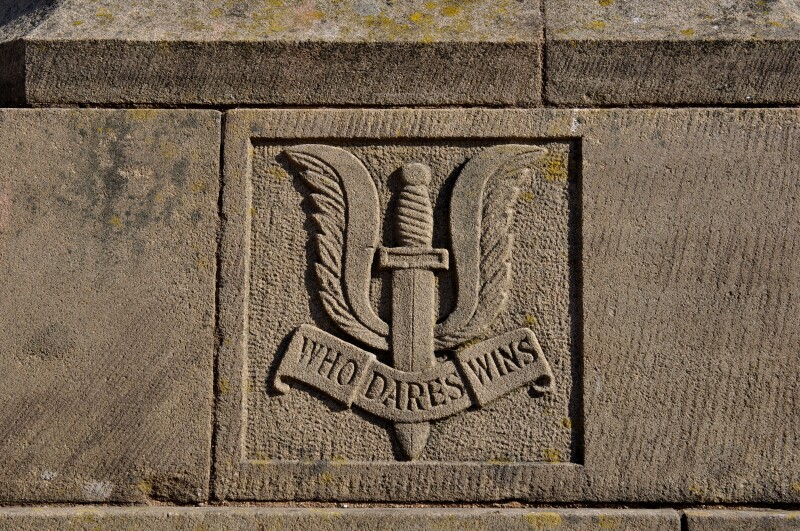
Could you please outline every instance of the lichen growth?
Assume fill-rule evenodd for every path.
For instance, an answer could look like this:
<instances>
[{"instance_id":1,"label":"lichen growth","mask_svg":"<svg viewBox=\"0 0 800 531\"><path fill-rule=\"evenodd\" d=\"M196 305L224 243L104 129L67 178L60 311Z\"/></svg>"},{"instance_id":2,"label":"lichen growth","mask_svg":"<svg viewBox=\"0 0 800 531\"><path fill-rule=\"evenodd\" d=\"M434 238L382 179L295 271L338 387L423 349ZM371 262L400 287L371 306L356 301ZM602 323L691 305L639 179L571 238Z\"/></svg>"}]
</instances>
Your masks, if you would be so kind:
<instances>
[{"instance_id":1,"label":"lichen growth","mask_svg":"<svg viewBox=\"0 0 800 531\"><path fill-rule=\"evenodd\" d=\"M563 518L558 513L552 512L537 512L533 513L529 513L525 515L525 520L530 527L537 530L553 529L561 527L563 523Z\"/></svg>"},{"instance_id":2,"label":"lichen growth","mask_svg":"<svg viewBox=\"0 0 800 531\"><path fill-rule=\"evenodd\" d=\"M601 514L597 516L598 526L602 529L613 529L617 528L621 526L621 521L619 517L612 516Z\"/></svg>"},{"instance_id":3,"label":"lichen growth","mask_svg":"<svg viewBox=\"0 0 800 531\"><path fill-rule=\"evenodd\" d=\"M541 452L543 459L548 462L553 463L559 463L563 461L561 453L558 449L550 448L544 448Z\"/></svg>"}]
</instances>

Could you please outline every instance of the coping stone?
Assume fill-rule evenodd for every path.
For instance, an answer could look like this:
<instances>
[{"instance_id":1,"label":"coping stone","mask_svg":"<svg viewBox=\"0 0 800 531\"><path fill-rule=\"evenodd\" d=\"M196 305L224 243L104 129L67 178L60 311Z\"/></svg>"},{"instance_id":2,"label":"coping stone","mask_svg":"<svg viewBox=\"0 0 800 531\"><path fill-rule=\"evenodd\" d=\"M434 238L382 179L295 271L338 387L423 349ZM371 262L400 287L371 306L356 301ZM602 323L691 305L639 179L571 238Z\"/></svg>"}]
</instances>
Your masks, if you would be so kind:
<instances>
[{"instance_id":1,"label":"coping stone","mask_svg":"<svg viewBox=\"0 0 800 531\"><path fill-rule=\"evenodd\" d=\"M692 509L684 511L687 531L709 531L723 529L730 531L787 531L800 529L800 511L765 510L727 510L723 509L709 510L702 510Z\"/></svg>"},{"instance_id":2,"label":"coping stone","mask_svg":"<svg viewBox=\"0 0 800 531\"><path fill-rule=\"evenodd\" d=\"M793 503L800 501L800 429L795 412L800 408L800 332L791 324L800 321L800 240L800 112L795 109L576 110L404 109L321 110L233 110L226 118L223 213L226 220L221 246L220 323L215 496L221 500L423 502L485 502L515 499L532 502ZM452 233L468 239L482 222L458 223L448 239L446 205L464 176L487 172L487 152L534 153L513 208L514 249L507 256L513 273L505 306L490 329L453 355L444 351L433 367L447 367L515 328L535 334L551 370L553 388L541 392L509 385L501 397L475 392L468 380L459 383L473 401L469 410L453 405L445 419L430 417L432 408L409 402L406 417L392 417L369 402L389 387L362 387L362 374L390 373L378 338L365 334L354 340L338 310L367 293L357 274L348 300L334 289L344 239L354 237L356 253L371 248L364 235L382 227L378 246L392 243L392 210L410 201L401 184L409 160L434 168L428 196L433 202L433 246L451 253L457 265L469 256L454 249ZM375 220L363 216L337 240L343 222L320 216L324 190L333 189L318 177L332 168L363 186L351 188L354 204L381 209ZM376 268L370 305L385 319L394 297ZM440 318L457 307L453 277L439 271ZM480 185L463 188L457 216L474 210ZM322 352L340 353L314 370L309 362ZM397 430L403 418L428 432ZM389 393L378 402L401 408L400 399ZM347 302L333 307L321 294Z\"/></svg>"},{"instance_id":3,"label":"coping stone","mask_svg":"<svg viewBox=\"0 0 800 531\"><path fill-rule=\"evenodd\" d=\"M381 530L400 529L409 530L454 529L519 531L567 529L576 531L602 529L634 529L658 531L678 531L680 527L680 516L678 512L666 509L642 510L607 509L455 509L433 508L371 508L365 509L313 508L219 507L142 507L138 508L86 507L50 508L0 508L0 529L34 528L84 530L101 528L109 531L135 529L172 530L194 530L199 528L259 530L264 529L300 530L313 529L323 531L348 530Z\"/></svg>"},{"instance_id":4,"label":"coping stone","mask_svg":"<svg viewBox=\"0 0 800 531\"><path fill-rule=\"evenodd\" d=\"M669 2L606 0L575 2L568 0L545 0L546 66L544 97L546 104L559 106L738 105L776 104L793 105L800 103L800 4L792 0L734 1L700 0L692 2Z\"/></svg>"},{"instance_id":5,"label":"coping stone","mask_svg":"<svg viewBox=\"0 0 800 531\"><path fill-rule=\"evenodd\" d=\"M217 210L221 114L211 110L154 110L0 109L0 262L0 361L0 453L4 460L0 476L0 499L4 502L92 502L199 501L208 498L212 413Z\"/></svg>"},{"instance_id":6,"label":"coping stone","mask_svg":"<svg viewBox=\"0 0 800 531\"><path fill-rule=\"evenodd\" d=\"M534 106L541 102L541 17L539 0L482 0L467 3L419 0L409 2L316 0L312 2L215 1L187 0L176 2L105 0L67 0L52 4L49 14L24 31L22 39L25 71L17 72L15 88L23 90L26 103L277 105L495 105ZM15 11L5 16L4 25L16 25Z\"/></svg>"}]
</instances>

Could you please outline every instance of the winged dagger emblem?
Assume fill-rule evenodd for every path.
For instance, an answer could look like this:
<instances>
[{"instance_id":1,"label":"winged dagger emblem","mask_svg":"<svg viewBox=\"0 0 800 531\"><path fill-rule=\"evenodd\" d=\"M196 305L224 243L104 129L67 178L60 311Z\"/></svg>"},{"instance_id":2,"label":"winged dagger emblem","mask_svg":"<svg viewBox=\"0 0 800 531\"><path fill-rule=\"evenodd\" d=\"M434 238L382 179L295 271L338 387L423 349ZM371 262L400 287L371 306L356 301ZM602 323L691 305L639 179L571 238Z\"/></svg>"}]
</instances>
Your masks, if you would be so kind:
<instances>
[{"instance_id":1,"label":"winged dagger emblem","mask_svg":"<svg viewBox=\"0 0 800 531\"><path fill-rule=\"evenodd\" d=\"M347 407L354 406L393 422L397 441L407 459L419 458L429 437L430 423L470 408L480 407L525 384L542 393L553 389L553 373L533 332L525 327L479 342L507 302L511 279L511 262L513 247L512 218L521 179L529 176L536 161L547 152L542 148L522 145L499 145L482 151L467 162L456 179L450 199L450 250L433 248L433 208L429 188L431 169L420 162L407 162L399 170L400 188L393 214L393 246L381 246L381 214L376 186L364 164L348 150L331 146L310 144L295 146L284 153L297 166L310 191L317 257L314 267L321 306L340 330L357 343L350 343L308 324L296 329L275 375L275 388L282 393L290 391L285 380L297 380L321 390ZM391 324L380 318L370 304L370 286L374 261L379 269L391 272ZM451 313L437 322L436 273L449 269L454 272L457 304Z\"/></svg>"}]
</instances>

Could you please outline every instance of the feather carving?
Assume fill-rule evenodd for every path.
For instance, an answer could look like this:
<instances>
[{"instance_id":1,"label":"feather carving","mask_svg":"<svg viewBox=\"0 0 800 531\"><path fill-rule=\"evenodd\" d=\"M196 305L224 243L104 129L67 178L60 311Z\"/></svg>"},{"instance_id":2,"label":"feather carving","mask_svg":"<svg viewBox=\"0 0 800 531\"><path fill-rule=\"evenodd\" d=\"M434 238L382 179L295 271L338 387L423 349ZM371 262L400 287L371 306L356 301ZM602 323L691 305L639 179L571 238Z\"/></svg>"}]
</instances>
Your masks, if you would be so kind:
<instances>
[{"instance_id":1,"label":"feather carving","mask_svg":"<svg viewBox=\"0 0 800 531\"><path fill-rule=\"evenodd\" d=\"M519 192L518 184L523 176L529 175L531 166L547 151L538 147L518 145L502 145L485 150L467 163L456 181L451 199L450 226L453 262L456 276L457 296L456 307L446 320L436 326L435 348L439 350L455 348L484 333L507 303L511 279L511 261L513 246L511 230L514 209Z\"/></svg>"},{"instance_id":2,"label":"feather carving","mask_svg":"<svg viewBox=\"0 0 800 531\"><path fill-rule=\"evenodd\" d=\"M365 167L355 156L340 148L321 145L300 145L285 151L286 156L302 170L302 177L311 191L310 200L313 210L311 219L315 227L315 244L318 257L314 267L321 303L326 313L341 330L356 339L378 350L388 350L388 325L375 314L369 303L369 291L371 263L378 241L379 203L374 183Z\"/></svg>"}]
</instances>

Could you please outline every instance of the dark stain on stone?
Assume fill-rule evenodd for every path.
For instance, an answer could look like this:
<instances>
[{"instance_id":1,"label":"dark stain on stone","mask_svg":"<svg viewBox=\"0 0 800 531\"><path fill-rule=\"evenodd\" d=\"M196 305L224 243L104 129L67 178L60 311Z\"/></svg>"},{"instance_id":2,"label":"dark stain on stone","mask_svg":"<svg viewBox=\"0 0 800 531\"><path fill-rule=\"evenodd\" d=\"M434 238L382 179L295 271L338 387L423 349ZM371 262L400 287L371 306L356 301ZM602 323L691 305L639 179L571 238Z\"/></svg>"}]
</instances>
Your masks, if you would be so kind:
<instances>
[{"instance_id":1,"label":"dark stain on stone","mask_svg":"<svg viewBox=\"0 0 800 531\"><path fill-rule=\"evenodd\" d=\"M65 358L74 350L75 346L73 335L70 329L59 323L50 323L36 331L26 346L25 351L30 356L44 360L61 359Z\"/></svg>"}]
</instances>

